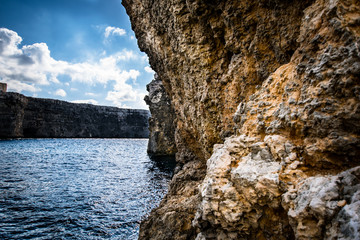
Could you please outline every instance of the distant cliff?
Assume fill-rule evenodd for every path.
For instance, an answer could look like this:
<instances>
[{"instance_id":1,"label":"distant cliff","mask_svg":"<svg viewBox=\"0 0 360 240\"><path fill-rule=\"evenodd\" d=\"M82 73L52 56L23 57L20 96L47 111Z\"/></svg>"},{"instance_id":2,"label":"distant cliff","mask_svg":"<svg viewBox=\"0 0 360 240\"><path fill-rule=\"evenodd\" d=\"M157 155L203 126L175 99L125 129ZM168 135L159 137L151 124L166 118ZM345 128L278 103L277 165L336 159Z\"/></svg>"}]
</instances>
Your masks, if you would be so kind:
<instances>
[{"instance_id":1,"label":"distant cliff","mask_svg":"<svg viewBox=\"0 0 360 240\"><path fill-rule=\"evenodd\" d=\"M175 134L177 170L170 184L168 193L161 203L141 225L139 239L277 239L360 239L360 36L360 6L358 0L257 0L253 1L237 0L173 0L169 1L151 0L122 0L130 18L140 49L148 54L151 67L156 71L169 98L175 114Z\"/></svg>"},{"instance_id":2,"label":"distant cliff","mask_svg":"<svg viewBox=\"0 0 360 240\"><path fill-rule=\"evenodd\" d=\"M84 138L92 137L107 138L146 138L149 136L148 125L149 111L145 110L127 109L122 109L114 107L98 106L87 104L76 104L58 100L27 97L17 93L0 93L0 138L12 138L16 137L35 138L71 138L75 137Z\"/></svg>"}]
</instances>

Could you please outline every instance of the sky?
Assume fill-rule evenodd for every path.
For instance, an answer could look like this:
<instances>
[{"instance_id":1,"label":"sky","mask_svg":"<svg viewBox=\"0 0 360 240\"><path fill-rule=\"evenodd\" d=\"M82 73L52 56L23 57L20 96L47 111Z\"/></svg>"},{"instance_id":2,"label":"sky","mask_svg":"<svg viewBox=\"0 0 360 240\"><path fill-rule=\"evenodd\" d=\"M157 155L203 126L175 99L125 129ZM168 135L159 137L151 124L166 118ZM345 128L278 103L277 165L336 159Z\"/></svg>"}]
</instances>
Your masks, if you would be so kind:
<instances>
[{"instance_id":1,"label":"sky","mask_svg":"<svg viewBox=\"0 0 360 240\"><path fill-rule=\"evenodd\" d=\"M120 0L1 0L0 9L0 81L8 84L8 91L21 93L26 96L57 99L71 102L131 108L148 109L143 99L146 94L146 84L153 80L154 72L149 66L147 56L138 49L137 41L131 27L129 19Z\"/></svg>"}]
</instances>

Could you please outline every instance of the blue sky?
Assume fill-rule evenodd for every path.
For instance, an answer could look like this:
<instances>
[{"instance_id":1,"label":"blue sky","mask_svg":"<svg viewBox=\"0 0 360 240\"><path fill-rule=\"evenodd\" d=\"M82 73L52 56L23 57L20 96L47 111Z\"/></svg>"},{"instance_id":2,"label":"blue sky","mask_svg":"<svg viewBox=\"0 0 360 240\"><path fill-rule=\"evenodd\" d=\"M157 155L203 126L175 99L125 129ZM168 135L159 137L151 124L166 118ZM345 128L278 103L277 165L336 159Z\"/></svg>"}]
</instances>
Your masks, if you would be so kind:
<instances>
[{"instance_id":1,"label":"blue sky","mask_svg":"<svg viewBox=\"0 0 360 240\"><path fill-rule=\"evenodd\" d=\"M120 0L1 0L0 11L0 82L8 83L8 91L18 92L28 96L59 99L71 102L81 102L120 107L148 109L143 100L146 93L146 84L152 80L154 73L149 66L147 56L139 51L134 34L131 29L130 22Z\"/></svg>"}]
</instances>

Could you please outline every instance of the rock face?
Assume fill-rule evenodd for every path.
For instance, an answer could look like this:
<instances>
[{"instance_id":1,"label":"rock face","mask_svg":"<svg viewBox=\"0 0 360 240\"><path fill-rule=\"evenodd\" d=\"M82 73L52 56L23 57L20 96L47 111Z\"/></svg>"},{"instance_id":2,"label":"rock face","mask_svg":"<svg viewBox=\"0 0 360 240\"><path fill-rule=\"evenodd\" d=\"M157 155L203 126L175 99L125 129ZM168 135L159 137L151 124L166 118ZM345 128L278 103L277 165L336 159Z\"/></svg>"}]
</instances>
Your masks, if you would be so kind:
<instances>
[{"instance_id":1,"label":"rock face","mask_svg":"<svg viewBox=\"0 0 360 240\"><path fill-rule=\"evenodd\" d=\"M154 80L146 86L149 93L144 99L149 107L151 114L149 121L149 132L148 153L152 156L156 157L169 156L175 155L176 151L175 138L175 114L173 109L171 105L171 101L164 88L162 83L160 79L156 76Z\"/></svg>"},{"instance_id":2,"label":"rock face","mask_svg":"<svg viewBox=\"0 0 360 240\"><path fill-rule=\"evenodd\" d=\"M252 1L234 0L230 1L180 0L163 1L153 0L122 0L130 17L140 48L148 54L151 66L157 73L170 99L176 118L175 138L177 153L178 170L171 182L168 194L161 203L141 225L140 239L343 239L355 239L360 237L359 167L360 157L360 6L357 0L316 0L296 1L260 0Z\"/></svg>"},{"instance_id":3,"label":"rock face","mask_svg":"<svg viewBox=\"0 0 360 240\"><path fill-rule=\"evenodd\" d=\"M24 96L20 94L0 92L0 138L14 138L23 136L23 128L24 110L29 100Z\"/></svg>"},{"instance_id":4,"label":"rock face","mask_svg":"<svg viewBox=\"0 0 360 240\"><path fill-rule=\"evenodd\" d=\"M110 138L145 138L149 136L148 125L149 111L145 110L121 109L114 107L95 106L88 104L75 104L57 100L26 97L20 94L14 93L2 93L0 96L0 110L1 114L0 129L0 138L26 137L35 138L78 137L85 138L89 137Z\"/></svg>"}]
</instances>

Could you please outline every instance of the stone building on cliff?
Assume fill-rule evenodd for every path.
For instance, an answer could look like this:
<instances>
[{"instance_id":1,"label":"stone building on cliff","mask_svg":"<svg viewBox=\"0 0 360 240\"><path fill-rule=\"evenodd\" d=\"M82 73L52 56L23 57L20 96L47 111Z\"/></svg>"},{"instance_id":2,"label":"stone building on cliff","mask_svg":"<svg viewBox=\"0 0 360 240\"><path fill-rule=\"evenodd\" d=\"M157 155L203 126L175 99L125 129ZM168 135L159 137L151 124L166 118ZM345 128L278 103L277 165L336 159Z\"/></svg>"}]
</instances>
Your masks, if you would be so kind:
<instances>
[{"instance_id":1,"label":"stone building on cliff","mask_svg":"<svg viewBox=\"0 0 360 240\"><path fill-rule=\"evenodd\" d=\"M7 92L7 84L5 83L0 83L0 92Z\"/></svg>"}]
</instances>

